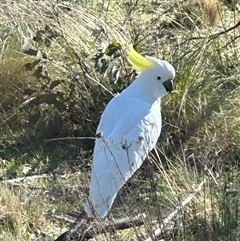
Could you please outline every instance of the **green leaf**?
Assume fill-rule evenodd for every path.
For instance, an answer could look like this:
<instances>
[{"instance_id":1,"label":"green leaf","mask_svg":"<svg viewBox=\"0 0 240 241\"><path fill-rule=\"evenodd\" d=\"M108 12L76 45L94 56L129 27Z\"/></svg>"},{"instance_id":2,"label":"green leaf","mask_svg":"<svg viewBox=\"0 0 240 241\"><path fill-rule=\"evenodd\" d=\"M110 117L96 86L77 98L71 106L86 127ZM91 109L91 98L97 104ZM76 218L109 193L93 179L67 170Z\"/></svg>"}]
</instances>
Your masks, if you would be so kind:
<instances>
[{"instance_id":1,"label":"green leaf","mask_svg":"<svg viewBox=\"0 0 240 241\"><path fill-rule=\"evenodd\" d=\"M94 37L99 37L101 34L102 33L106 32L104 30L104 28L100 27L102 28L95 29L93 30L91 35Z\"/></svg>"},{"instance_id":2,"label":"green leaf","mask_svg":"<svg viewBox=\"0 0 240 241\"><path fill-rule=\"evenodd\" d=\"M37 123L41 115L40 112L40 110L36 107L32 108L29 110L29 115L28 117L29 123L31 126Z\"/></svg>"},{"instance_id":3,"label":"green leaf","mask_svg":"<svg viewBox=\"0 0 240 241\"><path fill-rule=\"evenodd\" d=\"M104 53L107 55L112 57L115 58L119 57L121 54L120 55L121 45L116 41L113 42L106 48Z\"/></svg>"},{"instance_id":4,"label":"green leaf","mask_svg":"<svg viewBox=\"0 0 240 241\"><path fill-rule=\"evenodd\" d=\"M33 49L29 48L29 49L23 51L23 53L28 54L26 55L37 56L38 52L38 50Z\"/></svg>"},{"instance_id":5,"label":"green leaf","mask_svg":"<svg viewBox=\"0 0 240 241\"><path fill-rule=\"evenodd\" d=\"M26 95L30 96L35 92L37 91L34 90L29 88L25 88L24 91L24 95Z\"/></svg>"},{"instance_id":6,"label":"green leaf","mask_svg":"<svg viewBox=\"0 0 240 241\"><path fill-rule=\"evenodd\" d=\"M120 78L120 70L118 66L116 65L114 65L109 71L108 77L109 75L110 82L116 84Z\"/></svg>"},{"instance_id":7,"label":"green leaf","mask_svg":"<svg viewBox=\"0 0 240 241\"><path fill-rule=\"evenodd\" d=\"M50 88L51 90L55 88L57 86L63 82L63 80L57 80L53 81L50 85Z\"/></svg>"},{"instance_id":8,"label":"green leaf","mask_svg":"<svg viewBox=\"0 0 240 241\"><path fill-rule=\"evenodd\" d=\"M41 61L41 59L35 59L34 61L30 63L26 63L23 67L24 67L26 71L32 71L36 65L38 65Z\"/></svg>"},{"instance_id":9,"label":"green leaf","mask_svg":"<svg viewBox=\"0 0 240 241\"><path fill-rule=\"evenodd\" d=\"M109 66L109 61L105 59L101 59L101 63L102 63L100 70L101 73L105 73L107 70Z\"/></svg>"}]
</instances>

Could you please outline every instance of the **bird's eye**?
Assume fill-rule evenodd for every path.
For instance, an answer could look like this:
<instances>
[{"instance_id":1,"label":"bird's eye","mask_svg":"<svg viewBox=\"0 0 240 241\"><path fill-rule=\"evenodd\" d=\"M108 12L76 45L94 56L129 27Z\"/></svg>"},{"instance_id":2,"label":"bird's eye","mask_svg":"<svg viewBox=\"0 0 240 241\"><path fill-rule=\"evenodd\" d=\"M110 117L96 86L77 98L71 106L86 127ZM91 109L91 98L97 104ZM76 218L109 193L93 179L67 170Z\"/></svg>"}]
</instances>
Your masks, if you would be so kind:
<instances>
[{"instance_id":1,"label":"bird's eye","mask_svg":"<svg viewBox=\"0 0 240 241\"><path fill-rule=\"evenodd\" d=\"M156 78L159 80L161 80L161 77L159 76Z\"/></svg>"}]
</instances>

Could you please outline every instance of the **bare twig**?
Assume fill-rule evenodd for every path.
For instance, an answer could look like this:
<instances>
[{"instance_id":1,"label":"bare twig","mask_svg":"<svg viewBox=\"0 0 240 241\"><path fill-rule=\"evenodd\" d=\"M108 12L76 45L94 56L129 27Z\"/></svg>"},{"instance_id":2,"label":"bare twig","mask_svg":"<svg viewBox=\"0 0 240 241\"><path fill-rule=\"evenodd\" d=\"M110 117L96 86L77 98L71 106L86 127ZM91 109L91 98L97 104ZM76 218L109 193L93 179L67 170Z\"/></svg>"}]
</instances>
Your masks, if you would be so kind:
<instances>
[{"instance_id":1,"label":"bare twig","mask_svg":"<svg viewBox=\"0 0 240 241\"><path fill-rule=\"evenodd\" d=\"M46 142L56 141L63 140L94 140L97 138L93 137L67 137L63 138L58 138L48 139L44 141Z\"/></svg>"},{"instance_id":2,"label":"bare twig","mask_svg":"<svg viewBox=\"0 0 240 241\"><path fill-rule=\"evenodd\" d=\"M17 179L12 179L0 181L0 183L13 184L23 182L27 180L33 180L42 178L46 178L49 179L53 177L52 175L47 174L44 174L40 175L36 175L24 177L16 178Z\"/></svg>"},{"instance_id":3,"label":"bare twig","mask_svg":"<svg viewBox=\"0 0 240 241\"><path fill-rule=\"evenodd\" d=\"M211 35L209 36L204 36L194 37L187 39L183 42L180 44L182 45L189 41L194 40L202 39L206 39L208 38L207 44L208 43L214 39L233 30L239 27L240 27L240 20L238 23L233 26L229 28L219 32Z\"/></svg>"},{"instance_id":4,"label":"bare twig","mask_svg":"<svg viewBox=\"0 0 240 241\"><path fill-rule=\"evenodd\" d=\"M212 35L211 35L209 40L208 41L208 42L211 41L211 40L217 38L215 37L219 37L219 36L229 32L239 27L240 27L240 20L238 23L231 27L227 29Z\"/></svg>"},{"instance_id":5,"label":"bare twig","mask_svg":"<svg viewBox=\"0 0 240 241\"><path fill-rule=\"evenodd\" d=\"M183 209L183 207L187 205L195 196L195 195L199 193L203 186L206 180L205 178L192 193L188 195L188 197L177 206L174 211L173 211L163 220L161 225L160 228L159 228L154 231L154 235L155 237L159 237L162 233L165 227L173 218L175 216ZM143 241L150 241L154 240L150 237L148 237L148 238Z\"/></svg>"},{"instance_id":6,"label":"bare twig","mask_svg":"<svg viewBox=\"0 0 240 241\"><path fill-rule=\"evenodd\" d=\"M75 219L72 218L74 217L67 215L68 214L62 215L52 214L52 217L57 220L58 220L62 223L65 223L70 224L70 225L74 223Z\"/></svg>"}]
</instances>

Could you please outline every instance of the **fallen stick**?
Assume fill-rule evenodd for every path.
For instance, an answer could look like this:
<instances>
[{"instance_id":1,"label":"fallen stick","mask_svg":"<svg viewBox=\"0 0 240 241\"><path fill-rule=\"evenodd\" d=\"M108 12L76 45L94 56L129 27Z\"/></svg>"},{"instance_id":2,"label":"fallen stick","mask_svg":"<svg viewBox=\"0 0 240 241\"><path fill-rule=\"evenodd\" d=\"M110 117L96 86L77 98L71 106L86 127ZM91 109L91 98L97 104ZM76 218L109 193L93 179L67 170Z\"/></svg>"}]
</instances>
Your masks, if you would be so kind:
<instances>
[{"instance_id":1,"label":"fallen stick","mask_svg":"<svg viewBox=\"0 0 240 241\"><path fill-rule=\"evenodd\" d=\"M131 228L141 226L146 222L144 220L145 214L141 215L137 215L139 216L133 218L133 219L122 220L112 224L108 224L100 227L101 228L96 229L95 228L93 233L89 232L87 233L89 234L85 237L88 239L94 238L96 235L104 233L110 233L114 232L118 230L122 230Z\"/></svg>"},{"instance_id":2,"label":"fallen stick","mask_svg":"<svg viewBox=\"0 0 240 241\"><path fill-rule=\"evenodd\" d=\"M78 176L79 174L80 173L76 172L68 175L56 175L56 176L53 174L46 174L36 175L21 177L13 179L1 180L0 183L9 184L14 184L23 183L24 181L42 179L40 178L49 179L54 179L55 177L59 178L66 179L70 176L76 176L74 175Z\"/></svg>"},{"instance_id":3,"label":"fallen stick","mask_svg":"<svg viewBox=\"0 0 240 241\"><path fill-rule=\"evenodd\" d=\"M0 183L4 183L11 184L23 182L27 180L33 180L43 178L53 178L53 176L48 174L44 174L40 175L37 175L22 177L14 179L4 180L0 181Z\"/></svg>"},{"instance_id":4,"label":"fallen stick","mask_svg":"<svg viewBox=\"0 0 240 241\"><path fill-rule=\"evenodd\" d=\"M143 225L145 223L144 219L146 216L143 212L143 214L137 216L131 219L120 220L117 222L109 224L98 223L96 222L88 223L84 222L84 216L81 221L79 218L78 223L67 220L67 222L71 222L72 226L69 231L66 232L60 235L55 241L63 241L70 240L74 241L81 240L85 240L94 238L96 235L104 233L112 233L118 230L122 230L131 228ZM74 225L74 223L76 224L78 225ZM80 216L83 215L82 213Z\"/></svg>"},{"instance_id":5,"label":"fallen stick","mask_svg":"<svg viewBox=\"0 0 240 241\"><path fill-rule=\"evenodd\" d=\"M173 211L164 219L163 220L161 225L160 228L156 229L154 232L154 236L155 238L159 237L162 233L162 232L167 224L171 221L173 217L179 213L183 208L186 205L195 197L195 195L199 193L206 180L205 178L192 193L188 195L188 197L178 205L177 206L174 211ZM148 238L143 241L155 241L151 238L153 237L148 237Z\"/></svg>"}]
</instances>

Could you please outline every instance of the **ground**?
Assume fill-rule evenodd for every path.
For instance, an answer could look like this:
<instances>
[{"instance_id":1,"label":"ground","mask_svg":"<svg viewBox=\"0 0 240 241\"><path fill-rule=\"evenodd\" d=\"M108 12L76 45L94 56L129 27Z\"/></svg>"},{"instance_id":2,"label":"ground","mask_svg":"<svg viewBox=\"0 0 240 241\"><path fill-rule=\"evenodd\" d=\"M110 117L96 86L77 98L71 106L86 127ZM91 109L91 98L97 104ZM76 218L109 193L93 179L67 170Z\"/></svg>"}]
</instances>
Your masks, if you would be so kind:
<instances>
[{"instance_id":1,"label":"ground","mask_svg":"<svg viewBox=\"0 0 240 241\"><path fill-rule=\"evenodd\" d=\"M239 109L239 62L239 15L237 8L227 5L222 1L200 1L201 3L174 0L168 1L67 1L44 0L40 1L23 1L0 2L0 66L1 70L0 77L0 192L0 239L4 241L13 240L53 240L69 227L71 222L82 209L87 195L95 131L103 109L111 98L130 84L136 76L126 58L128 49L131 44L144 55L151 55L171 62L176 69L175 91L162 100L163 129L156 148L142 167L120 192L106 221L112 223L119 219L130 218L145 212L146 217L144 225L123 231L117 231L112 234L97 235L96 240L143 240L153 236L156 229L161 226L163 220L200 187L193 199L175 215L162 231L159 239L170 240L238 240L240 232L239 221L239 160L240 156L239 123L240 116Z\"/></svg>"}]
</instances>

